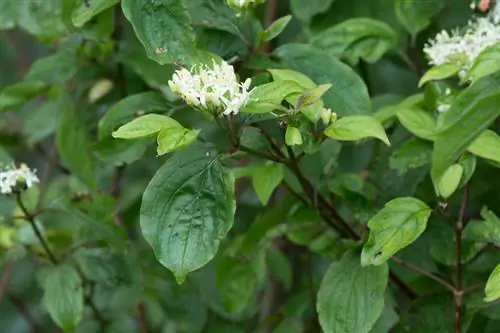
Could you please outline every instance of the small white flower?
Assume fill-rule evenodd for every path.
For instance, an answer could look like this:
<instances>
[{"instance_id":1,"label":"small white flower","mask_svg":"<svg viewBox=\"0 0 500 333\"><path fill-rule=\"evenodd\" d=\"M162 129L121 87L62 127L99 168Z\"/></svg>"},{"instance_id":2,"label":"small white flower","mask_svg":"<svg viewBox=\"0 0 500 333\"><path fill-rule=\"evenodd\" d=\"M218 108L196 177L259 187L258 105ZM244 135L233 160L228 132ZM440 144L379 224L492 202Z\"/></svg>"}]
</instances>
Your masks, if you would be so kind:
<instances>
[{"instance_id":1,"label":"small white flower","mask_svg":"<svg viewBox=\"0 0 500 333\"><path fill-rule=\"evenodd\" d=\"M456 63L461 69L459 72L459 77L463 78L467 76L467 71L481 52L488 47L500 42L500 26L488 18L479 18L468 24L463 33L456 30L451 32L444 30L439 33L424 47L424 51L427 55L429 59L429 64L437 66L447 63Z\"/></svg>"},{"instance_id":2,"label":"small white flower","mask_svg":"<svg viewBox=\"0 0 500 333\"><path fill-rule=\"evenodd\" d=\"M216 114L236 114L247 104L249 97L251 80L247 79L244 83L239 83L232 66L225 62L218 64L214 61L212 67L205 65L196 65L189 71L184 68L176 71L173 75L172 79L168 83L172 91L182 97L191 106Z\"/></svg>"},{"instance_id":3,"label":"small white flower","mask_svg":"<svg viewBox=\"0 0 500 333\"><path fill-rule=\"evenodd\" d=\"M235 7L239 9L242 9L259 4L265 2L265 0L227 0L227 4L230 6Z\"/></svg>"},{"instance_id":4,"label":"small white flower","mask_svg":"<svg viewBox=\"0 0 500 333\"><path fill-rule=\"evenodd\" d=\"M0 194L11 194L14 188L19 184L24 184L28 188L32 187L34 183L39 183L39 179L36 175L36 171L28 168L24 163L18 169L9 167L8 168L0 169Z\"/></svg>"},{"instance_id":5,"label":"small white flower","mask_svg":"<svg viewBox=\"0 0 500 333\"><path fill-rule=\"evenodd\" d=\"M448 111L451 107L451 105L449 104L440 104L439 106L438 104L437 111L441 113L444 112Z\"/></svg>"},{"instance_id":6,"label":"small white flower","mask_svg":"<svg viewBox=\"0 0 500 333\"><path fill-rule=\"evenodd\" d=\"M451 94L451 89L450 88L446 88L445 92L445 96L446 94L447 96Z\"/></svg>"}]
</instances>

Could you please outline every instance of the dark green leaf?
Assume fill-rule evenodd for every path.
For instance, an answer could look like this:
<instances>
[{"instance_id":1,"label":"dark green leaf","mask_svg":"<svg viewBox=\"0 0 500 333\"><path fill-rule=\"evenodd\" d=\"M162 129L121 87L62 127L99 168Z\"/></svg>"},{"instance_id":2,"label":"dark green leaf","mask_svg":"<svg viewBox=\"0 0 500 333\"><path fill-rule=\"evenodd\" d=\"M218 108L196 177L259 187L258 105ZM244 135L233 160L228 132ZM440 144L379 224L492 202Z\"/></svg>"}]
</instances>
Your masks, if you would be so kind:
<instances>
[{"instance_id":1,"label":"dark green leaf","mask_svg":"<svg viewBox=\"0 0 500 333\"><path fill-rule=\"evenodd\" d=\"M82 282L76 270L72 266L61 265L50 270L44 280L44 303L53 320L66 332L72 332L83 316L84 308L84 298Z\"/></svg>"},{"instance_id":2,"label":"dark green leaf","mask_svg":"<svg viewBox=\"0 0 500 333\"><path fill-rule=\"evenodd\" d=\"M406 29L410 33L414 35L426 28L431 22L433 16L439 13L439 12L445 4L445 0L427 1L397 0L395 2L395 12L399 21Z\"/></svg>"},{"instance_id":3,"label":"dark green leaf","mask_svg":"<svg viewBox=\"0 0 500 333\"><path fill-rule=\"evenodd\" d=\"M306 2L302 0L291 0L291 8L294 15L301 20L308 21L314 16L321 13L327 11L334 0L312 0Z\"/></svg>"},{"instance_id":4,"label":"dark green leaf","mask_svg":"<svg viewBox=\"0 0 500 333\"><path fill-rule=\"evenodd\" d=\"M28 101L42 92L46 86L44 82L20 82L13 85L5 87L0 93L0 111L1 111L17 107L24 103Z\"/></svg>"},{"instance_id":5,"label":"dark green leaf","mask_svg":"<svg viewBox=\"0 0 500 333\"><path fill-rule=\"evenodd\" d=\"M146 50L148 56L160 64L177 63L186 65L191 63L196 56L195 36L191 24L189 15L184 5L184 1L174 0L153 0L149 1L135 0L122 0L122 8L125 16L131 23L138 38Z\"/></svg>"},{"instance_id":6,"label":"dark green leaf","mask_svg":"<svg viewBox=\"0 0 500 333\"><path fill-rule=\"evenodd\" d=\"M334 333L368 333L374 325L381 314L384 307L384 294L388 281L388 265L361 267L358 253L350 252L345 254L341 261L337 263L333 263L322 281L318 294L317 309L321 326L325 332Z\"/></svg>"},{"instance_id":7,"label":"dark green leaf","mask_svg":"<svg viewBox=\"0 0 500 333\"><path fill-rule=\"evenodd\" d=\"M418 168L430 163L432 155L432 144L427 141L416 138L411 138L403 143L398 149L394 150L390 158L390 167L393 169L397 169L399 175L406 173L410 169Z\"/></svg>"},{"instance_id":8,"label":"dark green leaf","mask_svg":"<svg viewBox=\"0 0 500 333\"><path fill-rule=\"evenodd\" d=\"M120 0L90 0L86 1L82 0L79 0L77 5L74 9L71 16L73 24L77 27L81 27L95 16L118 3Z\"/></svg>"},{"instance_id":9,"label":"dark green leaf","mask_svg":"<svg viewBox=\"0 0 500 333\"><path fill-rule=\"evenodd\" d=\"M280 281L287 290L291 289L293 281L293 271L292 266L289 260L286 255L281 252L280 250L273 247L270 247L267 252L267 264L272 275L276 280Z\"/></svg>"},{"instance_id":10,"label":"dark green leaf","mask_svg":"<svg viewBox=\"0 0 500 333\"><path fill-rule=\"evenodd\" d=\"M94 162L90 150L90 140L86 125L86 121L80 109L76 110L74 106L69 103L64 103L63 109L60 115L59 124L57 130L57 147L62 160L65 165L90 187L95 187L95 177L93 173Z\"/></svg>"},{"instance_id":11,"label":"dark green leaf","mask_svg":"<svg viewBox=\"0 0 500 333\"><path fill-rule=\"evenodd\" d=\"M188 273L203 266L215 256L220 242L232 226L235 208L234 193L234 180L230 172L222 165L217 156L213 157L203 149L195 147L175 154L158 170L148 186L143 196L141 211L141 227L144 237L152 247L158 260L173 272L178 282L183 282Z\"/></svg>"},{"instance_id":12,"label":"dark green leaf","mask_svg":"<svg viewBox=\"0 0 500 333\"><path fill-rule=\"evenodd\" d=\"M98 127L100 137L103 138L111 135L112 132L119 126L128 122L141 115L149 113L165 111L167 110L167 105L164 98L159 93L147 92L130 96L122 100L115 105L100 119Z\"/></svg>"},{"instance_id":13,"label":"dark green leaf","mask_svg":"<svg viewBox=\"0 0 500 333\"><path fill-rule=\"evenodd\" d=\"M390 49L395 45L397 38L397 34L390 26L383 22L368 18L352 18L321 32L313 38L312 44L322 49L327 53L333 56L346 58L353 64L357 64L361 58L370 63L376 62Z\"/></svg>"},{"instance_id":14,"label":"dark green leaf","mask_svg":"<svg viewBox=\"0 0 500 333\"><path fill-rule=\"evenodd\" d=\"M432 211L425 203L415 198L408 197L404 198L397 198L387 203L368 223L370 231L369 237L364 246L361 256L361 265L379 265L385 262L397 252L415 241L424 231L427 225L428 219Z\"/></svg>"},{"instance_id":15,"label":"dark green leaf","mask_svg":"<svg viewBox=\"0 0 500 333\"><path fill-rule=\"evenodd\" d=\"M280 47L275 51L276 55L283 59L288 65L292 69L303 73L310 77L316 84L333 84L334 88L329 91L323 96L323 100L326 106L331 109L341 116L360 114L369 114L371 111L371 106L366 86L362 80L352 69L335 58L327 54L321 50L305 44L288 44Z\"/></svg>"}]
</instances>

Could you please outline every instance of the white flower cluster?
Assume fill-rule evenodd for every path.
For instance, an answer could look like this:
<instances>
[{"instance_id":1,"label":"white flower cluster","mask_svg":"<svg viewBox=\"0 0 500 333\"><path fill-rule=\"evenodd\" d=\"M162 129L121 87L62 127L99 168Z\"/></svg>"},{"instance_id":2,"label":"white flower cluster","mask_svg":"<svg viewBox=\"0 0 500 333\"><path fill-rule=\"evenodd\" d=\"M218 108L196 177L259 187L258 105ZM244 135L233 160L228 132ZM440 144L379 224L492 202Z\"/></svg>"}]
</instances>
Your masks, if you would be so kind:
<instances>
[{"instance_id":1,"label":"white flower cluster","mask_svg":"<svg viewBox=\"0 0 500 333\"><path fill-rule=\"evenodd\" d=\"M28 168L25 164L21 164L20 168L6 168L2 170L0 168L0 194L11 194L14 188L19 184L24 184L28 188L32 187L34 183L39 183L39 180L37 176L35 171Z\"/></svg>"},{"instance_id":2,"label":"white flower cluster","mask_svg":"<svg viewBox=\"0 0 500 333\"><path fill-rule=\"evenodd\" d=\"M196 108L204 110L214 114L218 114L223 113L224 115L237 114L248 102L250 91L248 90L251 83L251 79L247 79L244 83L239 83L235 73L233 67L225 62L218 64L214 61L212 67L205 65L196 65L190 70L183 68L174 73L172 79L168 83L171 90L175 93L180 96L190 105Z\"/></svg>"},{"instance_id":3,"label":"white flower cluster","mask_svg":"<svg viewBox=\"0 0 500 333\"><path fill-rule=\"evenodd\" d=\"M490 18L478 18L477 20L469 23L462 35L458 31L450 32L444 30L436 35L435 38L424 47L424 51L427 55L429 59L429 64L438 66L447 63L455 63L460 66L461 70L458 75L463 78L467 75L467 71L481 52L488 47L500 42L500 25L495 24Z\"/></svg>"},{"instance_id":4,"label":"white flower cluster","mask_svg":"<svg viewBox=\"0 0 500 333\"><path fill-rule=\"evenodd\" d=\"M252 5L257 5L257 4L265 2L265 0L227 0L227 4L230 6L242 9L245 8L246 8Z\"/></svg>"}]
</instances>

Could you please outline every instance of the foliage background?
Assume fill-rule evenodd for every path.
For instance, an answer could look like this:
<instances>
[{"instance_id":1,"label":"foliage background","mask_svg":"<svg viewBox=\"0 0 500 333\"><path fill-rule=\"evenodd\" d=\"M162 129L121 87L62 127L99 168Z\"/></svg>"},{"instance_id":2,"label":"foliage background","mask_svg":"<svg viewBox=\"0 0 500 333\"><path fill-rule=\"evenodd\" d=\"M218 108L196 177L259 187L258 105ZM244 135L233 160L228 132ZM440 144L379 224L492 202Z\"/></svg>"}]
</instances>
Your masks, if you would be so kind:
<instances>
[{"instance_id":1,"label":"foliage background","mask_svg":"<svg viewBox=\"0 0 500 333\"><path fill-rule=\"evenodd\" d=\"M425 42L441 30L465 25L472 15L468 0L409 1L397 0L312 0L269 1L239 15L220 0L150 1L154 8L148 18L139 1L93 0L45 0L0 0L0 87L5 88L0 95L0 162L23 162L37 169L42 184L22 193L23 209L14 197L0 196L0 235L2 275L0 282L0 327L3 332L53 332L61 325L66 331L85 332L320 332L320 323L325 332L359 333L406 332L499 332L500 306L483 301L485 283L500 259L498 248L500 241L498 191L499 139L488 143L488 160L461 151L466 176L460 178L460 188L446 200L437 196L429 171L436 155L429 137L435 135L436 107L448 87L457 95L466 88L455 80L433 81L419 89L418 83L428 67L422 51ZM187 128L200 129L203 140L212 144L207 154L234 153L234 144L223 129L183 103L165 89L177 64L191 62L187 50L194 46L231 61L242 78L252 77L255 87L272 81L268 68L292 69L305 74L317 84L334 84L322 101L341 118L356 115L372 115L383 124L391 145L373 139L349 142L313 137L320 125L297 120L305 143L294 150L301 161L280 167L245 152L223 159L223 164L235 174L237 207L233 226L212 262L188 275L184 284L178 285L172 273L159 263L144 238L139 222L142 195L155 173L172 155L157 156L153 140L115 141L110 132L147 111L171 116ZM367 224L390 200L403 197L419 198L431 217L415 221L393 241L396 258L381 265L362 268L358 262L361 247L369 241ZM271 141L284 156L290 157L278 120L257 119L258 127L248 127L240 141L253 150L272 153ZM460 124L465 133L481 134L478 129L500 130L496 110L491 121L473 120L466 113ZM258 43L259 32L284 15L293 15L285 29L272 42ZM362 239L354 240L342 236L323 222L333 209ZM144 95L134 104L128 100L113 118L109 111L128 96L155 92L168 98L155 106L155 95ZM470 96L497 92L500 82L493 72ZM37 224L62 266L53 266L31 225ZM475 221L473 231L459 232L461 258L457 262L457 222ZM356 17L377 21L357 21L349 31L331 31L332 27ZM162 48L142 46L137 38L168 40ZM188 159L193 150L188 150L181 158ZM497 93L492 105L500 105ZM441 140L458 142L456 137ZM270 196L268 205L261 198Z\"/></svg>"}]
</instances>

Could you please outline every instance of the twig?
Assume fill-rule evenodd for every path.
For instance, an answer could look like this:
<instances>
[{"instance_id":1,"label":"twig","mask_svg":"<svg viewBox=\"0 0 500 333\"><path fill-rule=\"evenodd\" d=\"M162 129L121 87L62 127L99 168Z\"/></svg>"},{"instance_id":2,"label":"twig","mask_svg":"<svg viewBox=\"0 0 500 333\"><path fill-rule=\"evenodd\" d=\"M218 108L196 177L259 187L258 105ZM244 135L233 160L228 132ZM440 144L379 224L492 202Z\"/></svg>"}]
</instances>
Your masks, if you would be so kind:
<instances>
[{"instance_id":1,"label":"twig","mask_svg":"<svg viewBox=\"0 0 500 333\"><path fill-rule=\"evenodd\" d=\"M146 312L146 307L144 302L140 302L138 305L138 319L137 319L139 326L139 332L142 333L148 333L149 331Z\"/></svg>"},{"instance_id":2,"label":"twig","mask_svg":"<svg viewBox=\"0 0 500 333\"><path fill-rule=\"evenodd\" d=\"M463 302L462 277L462 264L461 260L462 248L462 232L464 227L465 221L465 216L468 199L469 192L469 188L468 184L466 184L463 191L463 195L459 213L458 219L455 225L455 236L456 256L455 267L456 283L454 295L455 313L455 333L462 333Z\"/></svg>"},{"instance_id":3,"label":"twig","mask_svg":"<svg viewBox=\"0 0 500 333\"><path fill-rule=\"evenodd\" d=\"M265 18L264 26L267 28L275 21L277 15L278 5L278 0L268 0L267 3ZM272 43L268 40L262 47L262 52L265 53L270 53L272 50Z\"/></svg>"},{"instance_id":4,"label":"twig","mask_svg":"<svg viewBox=\"0 0 500 333\"><path fill-rule=\"evenodd\" d=\"M435 281L441 285L454 293L455 292L455 288L451 284L431 273L413 264L405 262L396 257L391 257L391 261L403 267L410 269L423 275Z\"/></svg>"},{"instance_id":5,"label":"twig","mask_svg":"<svg viewBox=\"0 0 500 333\"><path fill-rule=\"evenodd\" d=\"M53 253L37 225L33 215L28 211L26 207L22 201L20 193L17 193L16 197L17 201L18 204L25 216L29 223L31 224L32 228L49 258L51 262L56 265L60 262L58 260Z\"/></svg>"},{"instance_id":6,"label":"twig","mask_svg":"<svg viewBox=\"0 0 500 333\"><path fill-rule=\"evenodd\" d=\"M8 285L10 279L12 275L13 266L12 263L8 263L5 267L0 280L0 302L1 302L6 292Z\"/></svg>"}]
</instances>

